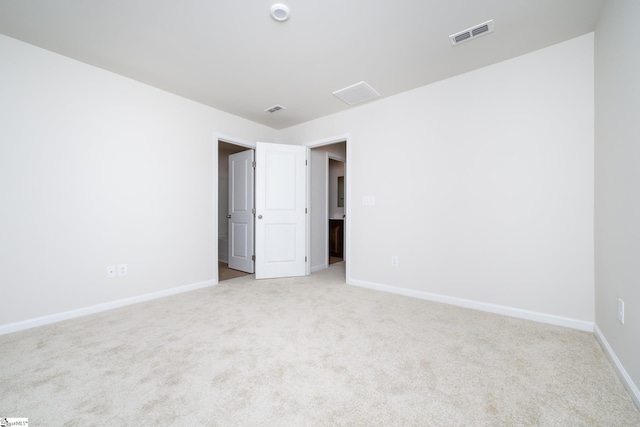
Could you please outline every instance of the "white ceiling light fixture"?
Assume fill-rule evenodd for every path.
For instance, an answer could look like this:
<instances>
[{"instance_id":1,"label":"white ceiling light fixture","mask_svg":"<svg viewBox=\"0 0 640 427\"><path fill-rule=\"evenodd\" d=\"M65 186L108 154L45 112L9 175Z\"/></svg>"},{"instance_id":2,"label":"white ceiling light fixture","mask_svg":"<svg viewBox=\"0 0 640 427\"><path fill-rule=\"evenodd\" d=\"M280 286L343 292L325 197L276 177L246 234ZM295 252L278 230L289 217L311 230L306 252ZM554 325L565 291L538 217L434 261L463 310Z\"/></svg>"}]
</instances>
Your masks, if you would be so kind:
<instances>
[{"instance_id":1,"label":"white ceiling light fixture","mask_svg":"<svg viewBox=\"0 0 640 427\"><path fill-rule=\"evenodd\" d=\"M271 8L271 15L275 20L280 21L285 21L289 18L290 14L289 8L285 5L280 3L276 4L274 4Z\"/></svg>"}]
</instances>

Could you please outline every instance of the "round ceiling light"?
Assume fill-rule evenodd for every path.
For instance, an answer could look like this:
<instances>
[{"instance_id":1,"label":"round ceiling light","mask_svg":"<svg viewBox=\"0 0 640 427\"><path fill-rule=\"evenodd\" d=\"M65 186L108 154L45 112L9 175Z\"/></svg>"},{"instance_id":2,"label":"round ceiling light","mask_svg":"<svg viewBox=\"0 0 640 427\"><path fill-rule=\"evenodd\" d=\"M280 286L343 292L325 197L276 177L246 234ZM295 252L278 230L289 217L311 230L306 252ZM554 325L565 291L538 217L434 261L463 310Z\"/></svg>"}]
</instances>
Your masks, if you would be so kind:
<instances>
[{"instance_id":1,"label":"round ceiling light","mask_svg":"<svg viewBox=\"0 0 640 427\"><path fill-rule=\"evenodd\" d=\"M286 5L282 4L278 3L280 4L274 4L271 8L271 15L275 20L280 21L284 21L288 19L290 15L290 13L289 9Z\"/></svg>"}]
</instances>

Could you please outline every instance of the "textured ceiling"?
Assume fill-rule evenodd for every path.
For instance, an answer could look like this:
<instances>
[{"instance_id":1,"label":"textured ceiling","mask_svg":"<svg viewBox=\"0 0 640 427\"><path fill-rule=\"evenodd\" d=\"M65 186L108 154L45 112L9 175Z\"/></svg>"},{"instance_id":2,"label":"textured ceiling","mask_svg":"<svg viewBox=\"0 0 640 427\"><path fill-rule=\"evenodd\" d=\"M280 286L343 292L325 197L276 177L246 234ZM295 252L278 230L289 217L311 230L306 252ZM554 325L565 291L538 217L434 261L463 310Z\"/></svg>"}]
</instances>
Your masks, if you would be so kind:
<instances>
[{"instance_id":1,"label":"textured ceiling","mask_svg":"<svg viewBox=\"0 0 640 427\"><path fill-rule=\"evenodd\" d=\"M281 129L350 108L331 93L361 80L369 83L383 98L554 44L593 31L602 0L396 0L392 2L375 0L284 0L292 12L289 20L279 23L269 16L270 7L277 1L255 0L230 1L206 0L1 0L0 5L0 33L137 80L276 129ZM495 20L495 32L452 48L448 36L490 19ZM263 112L276 103L287 108L275 113Z\"/></svg>"}]
</instances>

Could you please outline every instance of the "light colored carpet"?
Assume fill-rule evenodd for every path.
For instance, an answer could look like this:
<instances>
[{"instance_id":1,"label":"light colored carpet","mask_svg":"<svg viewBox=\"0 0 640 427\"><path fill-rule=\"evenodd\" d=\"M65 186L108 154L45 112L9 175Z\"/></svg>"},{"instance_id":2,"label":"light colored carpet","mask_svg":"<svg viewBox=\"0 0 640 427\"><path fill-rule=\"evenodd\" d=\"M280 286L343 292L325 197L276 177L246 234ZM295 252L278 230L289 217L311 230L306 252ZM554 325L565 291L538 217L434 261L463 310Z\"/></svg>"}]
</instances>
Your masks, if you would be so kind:
<instances>
[{"instance_id":1,"label":"light colored carpet","mask_svg":"<svg viewBox=\"0 0 640 427\"><path fill-rule=\"evenodd\" d=\"M446 426L640 426L640 416L592 334L348 286L344 285L344 262L305 278L257 281L252 278L231 279L221 285L0 337L0 417L28 417L31 425L95 426L100 425L278 426L343 425L355 426L396 425Z\"/></svg>"}]
</instances>

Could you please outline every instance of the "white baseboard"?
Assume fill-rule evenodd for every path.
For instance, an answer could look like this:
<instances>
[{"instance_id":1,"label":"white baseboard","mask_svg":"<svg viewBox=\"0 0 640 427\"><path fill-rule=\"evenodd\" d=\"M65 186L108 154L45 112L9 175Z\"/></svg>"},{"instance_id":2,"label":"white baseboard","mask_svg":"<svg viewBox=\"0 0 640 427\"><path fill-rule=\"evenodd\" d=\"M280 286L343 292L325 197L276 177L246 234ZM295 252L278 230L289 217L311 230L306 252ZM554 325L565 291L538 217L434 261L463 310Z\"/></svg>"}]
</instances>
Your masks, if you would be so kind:
<instances>
[{"instance_id":1,"label":"white baseboard","mask_svg":"<svg viewBox=\"0 0 640 427\"><path fill-rule=\"evenodd\" d=\"M328 264L320 264L322 265L312 266L311 268L311 272L314 272L322 270L328 268Z\"/></svg>"},{"instance_id":2,"label":"white baseboard","mask_svg":"<svg viewBox=\"0 0 640 427\"><path fill-rule=\"evenodd\" d=\"M593 332L595 323L586 321L542 313L510 307L481 302L420 291L395 287L387 285L352 279L348 279L347 284L365 288L387 292L411 297L458 306L518 318L556 325L589 332Z\"/></svg>"},{"instance_id":3,"label":"white baseboard","mask_svg":"<svg viewBox=\"0 0 640 427\"><path fill-rule=\"evenodd\" d=\"M164 290L96 305L36 318L4 325L0 325L0 335L3 335L53 323L122 307L129 305L178 294L218 284L215 280L210 280L197 283Z\"/></svg>"},{"instance_id":4,"label":"white baseboard","mask_svg":"<svg viewBox=\"0 0 640 427\"><path fill-rule=\"evenodd\" d=\"M630 394L637 408L640 410L640 391L626 370L609 344L596 323L594 326L594 334L605 352L613 364L623 383L623 384Z\"/></svg>"}]
</instances>

